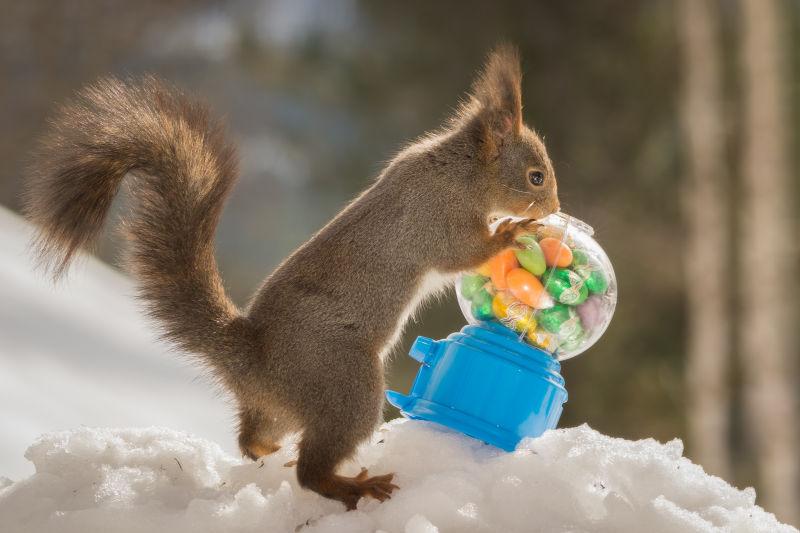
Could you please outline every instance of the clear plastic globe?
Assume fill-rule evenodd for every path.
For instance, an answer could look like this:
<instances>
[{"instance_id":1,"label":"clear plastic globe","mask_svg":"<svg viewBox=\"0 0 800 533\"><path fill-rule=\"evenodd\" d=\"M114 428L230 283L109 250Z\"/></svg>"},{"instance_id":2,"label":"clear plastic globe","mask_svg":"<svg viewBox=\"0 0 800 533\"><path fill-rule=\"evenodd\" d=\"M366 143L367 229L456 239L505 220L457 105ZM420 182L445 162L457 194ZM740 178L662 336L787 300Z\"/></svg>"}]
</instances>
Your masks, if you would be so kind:
<instances>
[{"instance_id":1,"label":"clear plastic globe","mask_svg":"<svg viewBox=\"0 0 800 533\"><path fill-rule=\"evenodd\" d=\"M540 220L542 226L518 239L519 248L505 250L474 271L463 273L456 282L459 305L468 323L497 322L516 332L521 340L546 351L559 361L582 354L600 338L610 323L617 302L617 287L613 268L606 254L592 237L593 231L590 226L564 213L557 213Z\"/></svg>"}]
</instances>

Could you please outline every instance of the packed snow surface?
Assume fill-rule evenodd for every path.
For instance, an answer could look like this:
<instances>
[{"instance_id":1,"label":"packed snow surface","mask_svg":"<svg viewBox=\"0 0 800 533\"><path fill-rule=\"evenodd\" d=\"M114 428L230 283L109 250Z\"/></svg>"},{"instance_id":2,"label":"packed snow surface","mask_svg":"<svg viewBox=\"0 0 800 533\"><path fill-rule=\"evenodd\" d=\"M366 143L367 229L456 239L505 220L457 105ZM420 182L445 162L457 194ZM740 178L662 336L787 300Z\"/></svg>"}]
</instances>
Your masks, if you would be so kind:
<instances>
[{"instance_id":1,"label":"packed snow surface","mask_svg":"<svg viewBox=\"0 0 800 533\"><path fill-rule=\"evenodd\" d=\"M738 490L682 457L682 444L677 439L665 444L649 439L635 442L607 437L585 426L548 432L540 438L523 441L516 452L508 453L425 422L397 420L383 426L344 469L355 475L362 465L374 473L396 472L400 489L386 504L362 499L357 510L347 513L342 505L297 487L293 466L284 466L296 456L292 443L260 462L243 461L227 454L216 444L170 429L80 429L47 434L29 448L25 456L35 465L36 474L15 483L0 478L0 523L4 532L221 532L390 532L413 533L455 532L713 532L797 532L757 506L753 489Z\"/></svg>"}]
</instances>

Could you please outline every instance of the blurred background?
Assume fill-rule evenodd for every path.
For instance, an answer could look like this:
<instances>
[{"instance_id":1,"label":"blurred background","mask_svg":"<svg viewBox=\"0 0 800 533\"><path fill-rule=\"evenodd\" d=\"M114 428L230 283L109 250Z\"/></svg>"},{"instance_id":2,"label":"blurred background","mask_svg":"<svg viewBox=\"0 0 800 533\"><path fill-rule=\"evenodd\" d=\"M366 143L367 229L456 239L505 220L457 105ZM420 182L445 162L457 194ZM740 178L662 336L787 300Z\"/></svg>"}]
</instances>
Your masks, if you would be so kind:
<instances>
[{"instance_id":1,"label":"blurred background","mask_svg":"<svg viewBox=\"0 0 800 533\"><path fill-rule=\"evenodd\" d=\"M684 439L689 457L736 485L757 487L760 503L786 521L798 523L798 419L797 256L798 81L800 2L763 0L515 2L383 2L360 0L235 0L227 2L167 0L0 1L0 205L18 212L26 158L54 105L99 76L155 73L198 95L227 120L241 150L242 174L218 230L218 259L231 295L241 305L270 270L365 187L404 143L441 124L462 97L489 48L504 39L518 45L523 59L524 118L543 135L556 167L563 210L591 224L616 268L620 296L616 315L606 335L589 352L562 365L570 394L561 425L587 424L607 434L628 438ZM429 306L408 329L390 367L389 386L407 390L417 367L404 353L417 333L439 338L462 326L463 319L452 296ZM27 299L19 284L0 285L0 336L17 339L0 346L0 366L6 382L19 384L27 337L17 307ZM55 351L38 353L37 370L24 375L58 382L71 363ZM112 360L136 356L107 348L97 359L110 366L103 379L114 379ZM112 264L118 251L109 232L99 249L98 257ZM15 424L25 424L26 387L20 386ZM5 233L24 234L26 230L12 217L5 217ZM0 251L0 262L19 262L19 248ZM230 417L216 410L212 420L230 434ZM37 397L46 404L64 402L51 388ZM160 410L179 409L184 389L174 389L174 401ZM58 417L51 428L32 425L30 431L59 429L68 422ZM103 320L94 320L79 335L106 328ZM9 439L16 426L5 423L0 440ZM44 320L35 337L49 335ZM132 387L137 375L126 374Z\"/></svg>"}]
</instances>

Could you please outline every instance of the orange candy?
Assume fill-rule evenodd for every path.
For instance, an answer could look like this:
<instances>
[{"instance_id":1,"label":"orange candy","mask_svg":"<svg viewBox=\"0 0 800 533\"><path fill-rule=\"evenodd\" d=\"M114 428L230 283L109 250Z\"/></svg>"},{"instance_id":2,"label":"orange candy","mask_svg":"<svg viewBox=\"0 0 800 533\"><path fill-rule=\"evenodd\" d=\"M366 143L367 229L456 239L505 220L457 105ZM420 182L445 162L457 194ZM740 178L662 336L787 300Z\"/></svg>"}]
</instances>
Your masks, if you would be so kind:
<instances>
[{"instance_id":1,"label":"orange candy","mask_svg":"<svg viewBox=\"0 0 800 533\"><path fill-rule=\"evenodd\" d=\"M508 288L512 295L527 305L533 307L537 307L544 292L544 288L541 282L532 274L526 270L521 268L516 268L507 273L505 280L508 284Z\"/></svg>"},{"instance_id":2,"label":"orange candy","mask_svg":"<svg viewBox=\"0 0 800 533\"><path fill-rule=\"evenodd\" d=\"M506 280L507 274L514 269L519 268L519 263L513 250L507 249L493 257L488 262L491 280L495 288L502 291L508 287Z\"/></svg>"},{"instance_id":3,"label":"orange candy","mask_svg":"<svg viewBox=\"0 0 800 533\"><path fill-rule=\"evenodd\" d=\"M477 273L485 277L490 277L491 275L491 271L489 261L487 261L478 267L476 270Z\"/></svg>"},{"instance_id":4,"label":"orange candy","mask_svg":"<svg viewBox=\"0 0 800 533\"><path fill-rule=\"evenodd\" d=\"M569 266L573 260L573 254L569 247L556 238L549 237L540 240L539 244L545 257L546 264L551 267L559 267L564 268Z\"/></svg>"}]
</instances>

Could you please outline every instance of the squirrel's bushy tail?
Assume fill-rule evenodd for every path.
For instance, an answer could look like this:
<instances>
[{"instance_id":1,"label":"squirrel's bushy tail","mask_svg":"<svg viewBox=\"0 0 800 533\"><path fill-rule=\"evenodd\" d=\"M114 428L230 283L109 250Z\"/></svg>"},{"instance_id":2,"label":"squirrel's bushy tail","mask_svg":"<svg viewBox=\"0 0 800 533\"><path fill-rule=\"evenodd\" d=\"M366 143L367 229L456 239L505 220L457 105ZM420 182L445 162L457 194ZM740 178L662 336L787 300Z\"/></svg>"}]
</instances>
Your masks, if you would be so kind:
<instances>
[{"instance_id":1,"label":"squirrel's bushy tail","mask_svg":"<svg viewBox=\"0 0 800 533\"><path fill-rule=\"evenodd\" d=\"M165 337L184 350L205 355L209 363L220 369L235 362L229 358L249 347L252 332L249 324L225 294L214 256L213 238L223 205L237 174L236 154L219 124L209 118L206 108L150 77L136 83L107 78L81 91L76 99L62 107L42 142L25 194L26 214L40 229L34 244L40 259L51 269L55 278L61 277L80 248L91 243L99 233L124 177L131 172L132 210L122 223L131 247L127 263L150 314L163 326Z\"/></svg>"}]
</instances>

